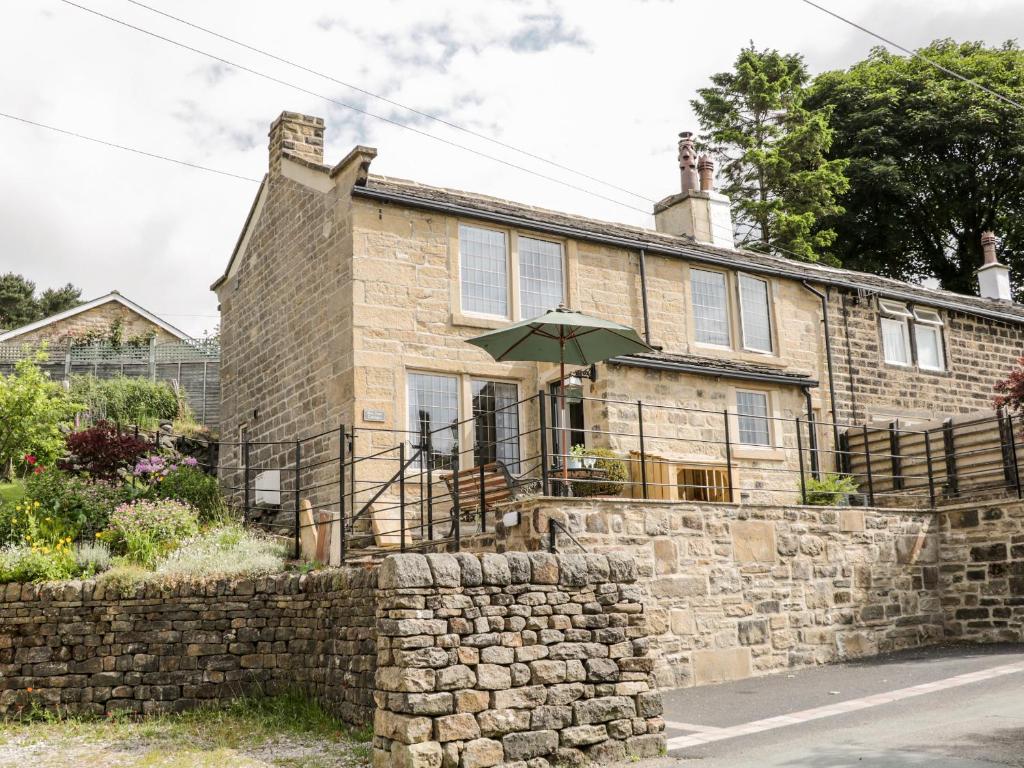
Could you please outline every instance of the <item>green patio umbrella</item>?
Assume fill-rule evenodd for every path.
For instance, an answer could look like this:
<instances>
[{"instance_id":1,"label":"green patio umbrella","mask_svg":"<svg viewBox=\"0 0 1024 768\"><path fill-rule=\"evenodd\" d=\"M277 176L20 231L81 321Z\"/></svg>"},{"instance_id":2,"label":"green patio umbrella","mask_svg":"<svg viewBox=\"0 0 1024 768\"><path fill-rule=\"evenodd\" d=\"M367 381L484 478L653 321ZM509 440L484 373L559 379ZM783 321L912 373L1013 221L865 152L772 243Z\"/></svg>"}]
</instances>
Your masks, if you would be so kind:
<instances>
[{"instance_id":1,"label":"green patio umbrella","mask_svg":"<svg viewBox=\"0 0 1024 768\"><path fill-rule=\"evenodd\" d=\"M559 396L559 408L561 416L561 450L563 483L568 480L567 455L567 430L565 408L565 364L590 365L619 355L652 351L631 327L559 306L555 309L535 318L524 320L468 340L468 342L485 350L497 361L521 361L556 362L560 364Z\"/></svg>"}]
</instances>

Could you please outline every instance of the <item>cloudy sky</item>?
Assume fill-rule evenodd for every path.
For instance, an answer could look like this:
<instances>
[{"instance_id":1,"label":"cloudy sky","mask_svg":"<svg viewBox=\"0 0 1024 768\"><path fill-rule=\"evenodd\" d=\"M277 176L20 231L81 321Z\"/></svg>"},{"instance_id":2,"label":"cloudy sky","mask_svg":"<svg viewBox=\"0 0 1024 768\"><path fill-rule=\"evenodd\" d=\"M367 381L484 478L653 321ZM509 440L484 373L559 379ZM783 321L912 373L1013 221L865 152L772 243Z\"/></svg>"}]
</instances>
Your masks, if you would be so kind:
<instances>
[{"instance_id":1,"label":"cloudy sky","mask_svg":"<svg viewBox=\"0 0 1024 768\"><path fill-rule=\"evenodd\" d=\"M327 119L326 162L337 162L355 142L378 147L373 172L492 194L529 203L647 226L649 202L677 190L675 144L677 131L696 127L688 102L712 73L728 69L739 48L748 43L802 53L813 72L846 66L863 57L876 41L796 0L718 0L705 4L664 0L596 2L550 0L314 2L144 0L149 6L607 181L642 197L597 184L429 121L320 77L302 72L162 16L127 0L74 0L78 4L297 86L277 84L86 12L61 0L0 2L0 111L257 180L266 169L266 128L283 108L323 116ZM73 281L88 299L116 289L194 335L216 325L216 299L207 287L224 270L257 184L122 152L0 118L0 272L20 272L43 288ZM822 4L912 48L944 36L997 43L1024 35L1022 0L883 0L879 2L820 0ZM482 158L344 108L344 102L557 177L628 205L604 200Z\"/></svg>"}]
</instances>

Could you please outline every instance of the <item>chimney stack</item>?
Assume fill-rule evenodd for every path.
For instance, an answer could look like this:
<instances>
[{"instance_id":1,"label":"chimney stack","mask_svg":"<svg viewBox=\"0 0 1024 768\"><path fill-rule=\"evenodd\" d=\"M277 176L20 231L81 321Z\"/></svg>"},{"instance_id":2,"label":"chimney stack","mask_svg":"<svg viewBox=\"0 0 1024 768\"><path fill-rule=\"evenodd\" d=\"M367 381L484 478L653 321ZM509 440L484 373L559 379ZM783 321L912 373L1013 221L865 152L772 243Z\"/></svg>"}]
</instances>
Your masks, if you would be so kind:
<instances>
[{"instance_id":1,"label":"chimney stack","mask_svg":"<svg viewBox=\"0 0 1024 768\"><path fill-rule=\"evenodd\" d=\"M700 182L700 191L714 191L714 160L708 155L702 155L698 161L698 170Z\"/></svg>"},{"instance_id":2,"label":"chimney stack","mask_svg":"<svg viewBox=\"0 0 1024 768\"><path fill-rule=\"evenodd\" d=\"M730 249L734 249L733 232L729 199L714 191L714 162L708 155L698 157L691 132L679 133L678 154L681 183L681 192L661 200L654 207L655 222L657 231L672 235L689 237L697 242Z\"/></svg>"},{"instance_id":3,"label":"chimney stack","mask_svg":"<svg viewBox=\"0 0 1024 768\"><path fill-rule=\"evenodd\" d=\"M323 165L323 152L324 122L323 118L285 111L272 123L269 133L269 169L272 174L280 171L281 159L285 156L319 165Z\"/></svg>"},{"instance_id":4,"label":"chimney stack","mask_svg":"<svg viewBox=\"0 0 1024 768\"><path fill-rule=\"evenodd\" d=\"M989 230L981 234L981 242L984 259L984 263L976 272L979 285L979 292L982 297L1008 302L1012 302L1012 293L1008 267L999 262L996 250L996 235Z\"/></svg>"}]
</instances>

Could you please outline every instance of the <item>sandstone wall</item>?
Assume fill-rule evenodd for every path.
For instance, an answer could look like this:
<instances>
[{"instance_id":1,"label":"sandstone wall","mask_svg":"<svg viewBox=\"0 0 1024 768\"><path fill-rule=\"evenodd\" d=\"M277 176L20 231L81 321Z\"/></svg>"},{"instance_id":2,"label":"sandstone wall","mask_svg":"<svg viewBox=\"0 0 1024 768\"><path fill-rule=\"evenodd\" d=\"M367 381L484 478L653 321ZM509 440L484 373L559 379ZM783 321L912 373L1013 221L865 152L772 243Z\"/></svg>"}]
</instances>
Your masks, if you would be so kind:
<instances>
[{"instance_id":1,"label":"sandstone wall","mask_svg":"<svg viewBox=\"0 0 1024 768\"><path fill-rule=\"evenodd\" d=\"M124 596L94 581L38 585L0 584L0 715L13 715L35 703L95 715L120 709L145 714L183 710L206 702L248 694L273 693L299 689L315 696L348 722L367 723L372 717L376 645L374 624L376 571L350 568L304 576L283 575L253 580L182 585L166 592L150 584Z\"/></svg>"},{"instance_id":2,"label":"sandstone wall","mask_svg":"<svg viewBox=\"0 0 1024 768\"><path fill-rule=\"evenodd\" d=\"M873 300L856 303L854 295L832 290L830 303L837 396L840 407L840 422L915 418L919 421L945 417L949 415L991 410L994 384L1014 367L1024 345L1024 327L942 309L947 371L929 371L887 364L883 359L878 312Z\"/></svg>"},{"instance_id":3,"label":"sandstone wall","mask_svg":"<svg viewBox=\"0 0 1024 768\"><path fill-rule=\"evenodd\" d=\"M42 342L65 343L70 339L83 338L86 334L93 333L107 334L115 322L120 321L124 340L153 333L157 343L177 342L181 339L121 304L111 301L13 338L7 343L31 343Z\"/></svg>"},{"instance_id":4,"label":"sandstone wall","mask_svg":"<svg viewBox=\"0 0 1024 768\"><path fill-rule=\"evenodd\" d=\"M537 499L520 503L521 524L478 539L477 546L498 549L536 549L548 546L548 518L559 519L589 552L624 552L637 563L659 686L688 686L746 677L804 665L825 663L935 643L943 638L938 529L934 514L903 511L787 506ZM578 551L568 536L559 532L558 551Z\"/></svg>"},{"instance_id":5,"label":"sandstone wall","mask_svg":"<svg viewBox=\"0 0 1024 768\"><path fill-rule=\"evenodd\" d=\"M640 590L635 586L636 568L630 557L617 554L582 556L514 553L463 555L396 555L385 560L380 570L377 620L378 654L374 766L487 768L491 766L527 766L572 765L657 755L664 747L661 695L654 693Z\"/></svg>"},{"instance_id":6,"label":"sandstone wall","mask_svg":"<svg viewBox=\"0 0 1024 768\"><path fill-rule=\"evenodd\" d=\"M941 576L946 636L951 639L972 642L1024 642L1024 502L992 502L961 505L944 509L940 517L942 528L941 551Z\"/></svg>"}]
</instances>

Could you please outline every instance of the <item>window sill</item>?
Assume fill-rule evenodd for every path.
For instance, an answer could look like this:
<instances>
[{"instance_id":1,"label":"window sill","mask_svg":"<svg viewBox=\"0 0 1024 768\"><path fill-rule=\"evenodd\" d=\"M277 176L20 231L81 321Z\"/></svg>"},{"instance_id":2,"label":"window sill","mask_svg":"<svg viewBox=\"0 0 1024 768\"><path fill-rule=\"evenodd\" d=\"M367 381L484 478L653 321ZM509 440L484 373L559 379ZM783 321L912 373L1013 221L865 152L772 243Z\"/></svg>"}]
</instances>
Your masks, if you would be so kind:
<instances>
[{"instance_id":1,"label":"window sill","mask_svg":"<svg viewBox=\"0 0 1024 768\"><path fill-rule=\"evenodd\" d=\"M770 461L784 461L786 458L786 452L783 448L767 446L761 446L743 445L741 444L732 446L732 454L733 458Z\"/></svg>"},{"instance_id":2,"label":"window sill","mask_svg":"<svg viewBox=\"0 0 1024 768\"><path fill-rule=\"evenodd\" d=\"M465 327L489 330L503 328L514 322L506 318L483 316L468 315L453 310L451 317L451 324L456 327Z\"/></svg>"},{"instance_id":3,"label":"window sill","mask_svg":"<svg viewBox=\"0 0 1024 768\"><path fill-rule=\"evenodd\" d=\"M788 367L789 363L781 359L777 353L759 352L693 342L693 353L704 353L711 357L720 357L728 360L745 362L783 369Z\"/></svg>"}]
</instances>

